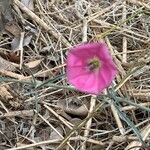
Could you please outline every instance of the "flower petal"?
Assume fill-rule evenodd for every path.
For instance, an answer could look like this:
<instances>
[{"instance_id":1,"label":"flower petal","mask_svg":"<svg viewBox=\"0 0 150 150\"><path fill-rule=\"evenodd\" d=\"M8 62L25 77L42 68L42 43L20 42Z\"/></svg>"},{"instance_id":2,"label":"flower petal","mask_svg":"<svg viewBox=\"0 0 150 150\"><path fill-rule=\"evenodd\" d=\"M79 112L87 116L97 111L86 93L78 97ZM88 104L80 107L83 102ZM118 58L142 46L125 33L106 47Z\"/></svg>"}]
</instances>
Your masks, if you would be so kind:
<instances>
[{"instance_id":1,"label":"flower petal","mask_svg":"<svg viewBox=\"0 0 150 150\"><path fill-rule=\"evenodd\" d=\"M96 76L94 74L90 73L91 74L85 74L77 77L70 80L70 83L76 87L77 89L83 92L95 94L98 94L99 92L99 91L96 80L95 79Z\"/></svg>"},{"instance_id":2,"label":"flower petal","mask_svg":"<svg viewBox=\"0 0 150 150\"><path fill-rule=\"evenodd\" d=\"M99 77L97 81L99 85L99 91L102 91L103 90L110 85L113 79L114 79L117 72L116 68L113 66L112 67L110 63L109 65L107 64L103 64L102 68L99 70L99 76L98 74Z\"/></svg>"},{"instance_id":3,"label":"flower petal","mask_svg":"<svg viewBox=\"0 0 150 150\"><path fill-rule=\"evenodd\" d=\"M67 66L82 66L83 64L82 59L79 59L78 56L74 55L74 53L69 53L68 56L67 62Z\"/></svg>"},{"instance_id":4,"label":"flower petal","mask_svg":"<svg viewBox=\"0 0 150 150\"><path fill-rule=\"evenodd\" d=\"M69 81L77 77L79 77L83 75L86 75L87 73L85 69L81 66L75 66L71 67L73 66L68 66L67 69L67 77Z\"/></svg>"}]
</instances>

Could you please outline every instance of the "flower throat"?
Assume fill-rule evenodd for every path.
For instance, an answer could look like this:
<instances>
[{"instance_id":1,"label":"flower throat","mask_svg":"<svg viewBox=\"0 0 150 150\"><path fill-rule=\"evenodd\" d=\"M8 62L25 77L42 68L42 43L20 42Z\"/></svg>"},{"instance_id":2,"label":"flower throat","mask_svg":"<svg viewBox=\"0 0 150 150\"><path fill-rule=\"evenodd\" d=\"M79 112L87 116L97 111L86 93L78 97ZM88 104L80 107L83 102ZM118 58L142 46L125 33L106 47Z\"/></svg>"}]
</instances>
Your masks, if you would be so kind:
<instances>
[{"instance_id":1,"label":"flower throat","mask_svg":"<svg viewBox=\"0 0 150 150\"><path fill-rule=\"evenodd\" d=\"M101 65L101 64L100 60L96 57L95 57L91 59L90 59L87 64L87 67L89 71L94 71L100 69Z\"/></svg>"}]
</instances>

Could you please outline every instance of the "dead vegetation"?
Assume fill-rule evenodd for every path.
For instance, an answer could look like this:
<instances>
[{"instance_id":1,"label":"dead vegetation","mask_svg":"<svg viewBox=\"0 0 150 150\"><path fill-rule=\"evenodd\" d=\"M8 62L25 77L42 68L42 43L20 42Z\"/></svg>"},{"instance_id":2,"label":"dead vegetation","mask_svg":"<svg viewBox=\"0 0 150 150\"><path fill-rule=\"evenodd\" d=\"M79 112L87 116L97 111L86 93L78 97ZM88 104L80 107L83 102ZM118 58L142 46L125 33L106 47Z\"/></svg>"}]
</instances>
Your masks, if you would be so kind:
<instances>
[{"instance_id":1,"label":"dead vegetation","mask_svg":"<svg viewBox=\"0 0 150 150\"><path fill-rule=\"evenodd\" d=\"M0 27L1 31L0 42L0 135L0 150L8 149L13 150L25 149L27 150L40 149L45 150L52 149L61 150L65 149L72 150L97 150L101 149L110 150L138 150L147 149L150 142L150 119L149 115L150 109L150 36L150 4L148 0L123 0L119 1L79 0L20 0L0 0ZM65 63L67 52L70 47L83 42L99 41L104 40L107 44L113 57L118 69L118 74L110 89L98 96L88 95L77 91L67 83L65 72Z\"/></svg>"}]
</instances>

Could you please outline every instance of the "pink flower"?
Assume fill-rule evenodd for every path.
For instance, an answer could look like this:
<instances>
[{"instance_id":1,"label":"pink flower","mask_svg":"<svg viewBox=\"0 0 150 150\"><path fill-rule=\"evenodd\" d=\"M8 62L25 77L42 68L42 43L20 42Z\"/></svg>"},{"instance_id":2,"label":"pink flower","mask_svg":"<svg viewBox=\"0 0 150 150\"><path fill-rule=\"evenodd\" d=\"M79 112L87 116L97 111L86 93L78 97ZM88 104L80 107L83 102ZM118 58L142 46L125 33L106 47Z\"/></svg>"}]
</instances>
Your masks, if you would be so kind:
<instances>
[{"instance_id":1,"label":"pink flower","mask_svg":"<svg viewBox=\"0 0 150 150\"><path fill-rule=\"evenodd\" d=\"M67 74L67 78L70 84L72 84L77 89L83 92L89 93L92 94L98 94L111 84L112 80L114 79L117 72L117 70L110 54L106 44L101 42L97 43L90 43L78 45L70 50L68 53L67 60L67 69L66 67Z\"/></svg>"}]
</instances>

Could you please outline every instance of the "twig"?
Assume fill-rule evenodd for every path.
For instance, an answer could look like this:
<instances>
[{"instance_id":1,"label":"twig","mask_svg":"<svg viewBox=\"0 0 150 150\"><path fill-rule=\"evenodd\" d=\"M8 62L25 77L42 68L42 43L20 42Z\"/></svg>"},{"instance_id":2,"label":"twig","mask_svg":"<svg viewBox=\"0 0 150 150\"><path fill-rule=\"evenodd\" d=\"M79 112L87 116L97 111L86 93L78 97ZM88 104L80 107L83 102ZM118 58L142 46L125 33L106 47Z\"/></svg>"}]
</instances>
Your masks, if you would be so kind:
<instances>
[{"instance_id":1,"label":"twig","mask_svg":"<svg viewBox=\"0 0 150 150\"><path fill-rule=\"evenodd\" d=\"M26 33L22 32L21 32L19 45L18 49L20 52L20 69L22 69L23 59L23 48L24 34Z\"/></svg>"},{"instance_id":2,"label":"twig","mask_svg":"<svg viewBox=\"0 0 150 150\"><path fill-rule=\"evenodd\" d=\"M70 139L72 141L79 140L86 141L86 142L98 145L103 146L105 146L105 144L108 144L97 140L96 140L88 138L78 135L79 136L74 137L70 137L69 141Z\"/></svg>"},{"instance_id":3,"label":"twig","mask_svg":"<svg viewBox=\"0 0 150 150\"><path fill-rule=\"evenodd\" d=\"M62 43L67 47L71 47L71 45L62 35L57 29L57 31L53 29L50 25L48 25L34 13L24 5L24 4L17 0L13 0L16 5L23 11L31 18L36 22L44 29L55 37L57 40L60 39L61 36Z\"/></svg>"},{"instance_id":4,"label":"twig","mask_svg":"<svg viewBox=\"0 0 150 150\"><path fill-rule=\"evenodd\" d=\"M64 139L63 135L60 134L55 128L56 127L52 127L54 126L50 124L43 116L38 113L38 116L51 127L62 139ZM74 149L69 143L68 141L67 143L72 150L74 150ZM36 112L37 114L37 111Z\"/></svg>"},{"instance_id":5,"label":"twig","mask_svg":"<svg viewBox=\"0 0 150 150\"><path fill-rule=\"evenodd\" d=\"M133 38L140 41L144 43L148 43L149 39L150 38L146 36L133 31L130 29L124 27L124 28L120 26L116 26L107 22L100 20L95 19L92 21L98 24L102 24L100 25L107 27L105 28L109 28L110 31L112 28L112 32L113 31L112 27L113 28L120 31L123 35ZM137 37L139 38L136 38ZM143 39L145 40L142 40Z\"/></svg>"},{"instance_id":6,"label":"twig","mask_svg":"<svg viewBox=\"0 0 150 150\"><path fill-rule=\"evenodd\" d=\"M1 115L0 114L0 118L9 117L14 117L18 116L21 117L28 116L29 117L34 115L34 111L32 110L24 110L20 111L10 111Z\"/></svg>"},{"instance_id":7,"label":"twig","mask_svg":"<svg viewBox=\"0 0 150 150\"><path fill-rule=\"evenodd\" d=\"M84 137L85 137L85 141L82 143L81 150L86 150L86 141L87 141L90 130L89 130L91 127L92 122L92 118L90 118L87 122L85 126ZM89 111L88 116L91 116L92 112L93 113L96 103L96 97L97 96L93 95L92 94L90 103L90 107Z\"/></svg>"},{"instance_id":8,"label":"twig","mask_svg":"<svg viewBox=\"0 0 150 150\"><path fill-rule=\"evenodd\" d=\"M91 119L92 116L93 118L94 113L105 104L103 103L99 104L95 107L95 108L93 113L92 114L88 114L90 115L86 117L79 125L74 127L66 137L57 148L56 150L62 150L62 149L73 133L85 125L89 119Z\"/></svg>"},{"instance_id":9,"label":"twig","mask_svg":"<svg viewBox=\"0 0 150 150\"><path fill-rule=\"evenodd\" d=\"M69 123L71 122L69 122L59 115L51 108L45 104L44 103L44 107L48 110L56 117L64 124L70 129L74 129L70 126L73 126Z\"/></svg>"},{"instance_id":10,"label":"twig","mask_svg":"<svg viewBox=\"0 0 150 150\"><path fill-rule=\"evenodd\" d=\"M133 106L124 106L126 107L122 107L121 110L122 111L127 111L139 109L139 107ZM148 103L141 103L137 105L144 106L150 106L150 102L146 102Z\"/></svg>"},{"instance_id":11,"label":"twig","mask_svg":"<svg viewBox=\"0 0 150 150\"><path fill-rule=\"evenodd\" d=\"M130 143L125 149L125 150L129 150L131 148L133 149L131 150L139 150L142 145L143 144L137 141L134 141ZM141 136L142 136L144 142L149 136L150 134L150 124L149 124L143 128L141 132ZM133 147L135 146L139 146L139 148L132 148Z\"/></svg>"},{"instance_id":12,"label":"twig","mask_svg":"<svg viewBox=\"0 0 150 150\"><path fill-rule=\"evenodd\" d=\"M128 2L142 6L146 7L146 8L150 9L150 6L147 2L147 4L143 2L141 2L138 0L127 0Z\"/></svg>"},{"instance_id":13,"label":"twig","mask_svg":"<svg viewBox=\"0 0 150 150\"><path fill-rule=\"evenodd\" d=\"M123 36L123 51L122 62L125 63L127 62L127 40L125 36ZM122 21L126 20L126 1L124 1L123 4L123 8ZM126 25L126 21L123 26L125 27Z\"/></svg>"},{"instance_id":14,"label":"twig","mask_svg":"<svg viewBox=\"0 0 150 150\"><path fill-rule=\"evenodd\" d=\"M82 42L87 42L87 21L84 17L83 22L83 30L82 28L83 35Z\"/></svg>"},{"instance_id":15,"label":"twig","mask_svg":"<svg viewBox=\"0 0 150 150\"><path fill-rule=\"evenodd\" d=\"M125 134L125 129L123 127L122 123L120 119L117 111L112 101L111 105L111 109L117 124L120 132L122 136L123 135Z\"/></svg>"},{"instance_id":16,"label":"twig","mask_svg":"<svg viewBox=\"0 0 150 150\"><path fill-rule=\"evenodd\" d=\"M46 144L51 144L60 142L60 140L55 139L53 140L49 140L36 143L26 145L18 147L7 149L8 150L21 150L29 148L38 146Z\"/></svg>"}]
</instances>

